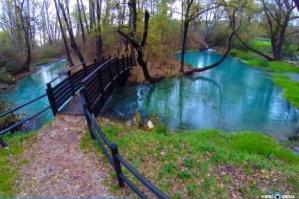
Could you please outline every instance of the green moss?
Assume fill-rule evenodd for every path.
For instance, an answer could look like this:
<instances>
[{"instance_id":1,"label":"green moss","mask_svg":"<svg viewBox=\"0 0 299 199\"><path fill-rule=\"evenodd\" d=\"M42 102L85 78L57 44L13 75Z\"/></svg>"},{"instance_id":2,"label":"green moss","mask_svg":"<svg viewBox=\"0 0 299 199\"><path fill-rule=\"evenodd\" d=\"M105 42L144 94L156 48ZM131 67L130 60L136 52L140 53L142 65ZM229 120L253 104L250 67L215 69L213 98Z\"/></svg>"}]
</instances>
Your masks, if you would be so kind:
<instances>
[{"instance_id":1,"label":"green moss","mask_svg":"<svg viewBox=\"0 0 299 199\"><path fill-rule=\"evenodd\" d=\"M0 148L0 198L11 198L15 196L16 191L16 181L20 174L19 170L20 166L21 166L27 162L23 159L22 155L25 148L30 146L34 139L35 132L28 133L15 133L12 135L7 135L3 137L4 142L8 144L8 148L6 149Z\"/></svg>"},{"instance_id":2,"label":"green moss","mask_svg":"<svg viewBox=\"0 0 299 199\"><path fill-rule=\"evenodd\" d=\"M101 126L111 140L118 144L120 153L126 157L137 169L172 198L195 198L199 196L214 198L227 198L230 193L239 194L245 198L253 198L260 197L261 192L265 194L265 190L279 190L282 192L288 191L292 194L299 194L298 189L296 189L296 180L299 176L299 157L292 152L282 146L275 140L263 134L252 132L241 132L231 133L214 130L205 130L188 132L184 131L177 133L153 130L154 131L147 131L132 127L126 127L122 123L112 122L109 123L101 122ZM277 179L277 183L272 183L273 178ZM247 176L240 179L240 175ZM237 182L240 186L235 186Z\"/></svg>"}]
</instances>

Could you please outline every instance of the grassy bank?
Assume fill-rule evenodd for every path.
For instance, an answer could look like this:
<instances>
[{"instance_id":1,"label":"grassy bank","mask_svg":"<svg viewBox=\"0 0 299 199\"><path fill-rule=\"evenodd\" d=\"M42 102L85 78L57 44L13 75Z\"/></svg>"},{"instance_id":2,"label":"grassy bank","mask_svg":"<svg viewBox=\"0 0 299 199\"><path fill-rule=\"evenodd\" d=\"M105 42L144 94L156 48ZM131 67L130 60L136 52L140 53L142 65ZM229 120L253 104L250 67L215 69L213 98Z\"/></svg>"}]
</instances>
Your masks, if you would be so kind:
<instances>
[{"instance_id":1,"label":"grassy bank","mask_svg":"<svg viewBox=\"0 0 299 199\"><path fill-rule=\"evenodd\" d=\"M269 61L264 59L256 54L249 51L245 51L236 49L233 49L230 54L232 56L240 58L241 60L250 65L255 67L260 68L267 71L274 72L290 72L299 73L299 66L297 66L291 63L289 63L285 61Z\"/></svg>"},{"instance_id":2,"label":"grassy bank","mask_svg":"<svg viewBox=\"0 0 299 199\"><path fill-rule=\"evenodd\" d=\"M287 75L279 74L280 73L276 73L274 74L273 75L273 79L274 83L281 87L284 91L284 95L286 99L288 99L291 104L296 107L299 108L299 82L292 81Z\"/></svg>"},{"instance_id":3,"label":"grassy bank","mask_svg":"<svg viewBox=\"0 0 299 199\"><path fill-rule=\"evenodd\" d=\"M282 74L285 73L299 73L299 66L283 61L268 61L262 58L251 52L234 49L231 53L231 56L237 57L239 58L246 63L250 65L261 69L273 73L272 78L273 82L277 85L283 89L284 95L287 100L294 106L298 108L299 108L299 93L298 95L299 87L299 83L292 80L286 75Z\"/></svg>"},{"instance_id":4,"label":"grassy bank","mask_svg":"<svg viewBox=\"0 0 299 199\"><path fill-rule=\"evenodd\" d=\"M129 127L117 122L101 122L102 127L110 139L118 144L121 152L138 170L172 198L235 198L239 197L248 198L258 198L263 194L271 194L277 190L285 194L294 194L298 196L299 192L298 188L299 170L299 157L284 148L273 139L260 133L249 132L229 133L213 130L173 133L161 126L152 131L141 130L133 127ZM95 151L97 145L93 145L87 133L82 141L81 145L84 150L90 150ZM116 188L116 182L107 181L112 187ZM115 175L111 173L111 179Z\"/></svg>"},{"instance_id":5,"label":"grassy bank","mask_svg":"<svg viewBox=\"0 0 299 199\"><path fill-rule=\"evenodd\" d=\"M19 169L22 165L26 163L26 160L22 158L23 151L33 143L35 136L35 132L25 133L26 134L19 133L15 133L11 135L4 136L3 140L10 146L6 149L0 148L0 198L11 198L15 196L16 192L17 184L17 180L20 174Z\"/></svg>"}]
</instances>

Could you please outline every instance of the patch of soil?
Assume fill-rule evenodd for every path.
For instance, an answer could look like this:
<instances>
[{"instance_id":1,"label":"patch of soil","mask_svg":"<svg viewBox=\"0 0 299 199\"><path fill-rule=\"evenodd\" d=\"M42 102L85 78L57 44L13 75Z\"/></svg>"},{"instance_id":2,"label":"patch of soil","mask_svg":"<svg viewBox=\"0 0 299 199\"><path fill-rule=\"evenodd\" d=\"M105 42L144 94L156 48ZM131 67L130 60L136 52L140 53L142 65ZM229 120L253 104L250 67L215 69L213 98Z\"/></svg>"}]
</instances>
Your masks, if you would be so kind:
<instances>
[{"instance_id":1,"label":"patch of soil","mask_svg":"<svg viewBox=\"0 0 299 199\"><path fill-rule=\"evenodd\" d=\"M110 168L104 167L104 164L94 154L84 154L80 148L80 141L86 130L86 123L84 117L76 116L66 116L58 115L52 123L40 130L36 142L28 150L24 152L24 158L29 162L21 168L21 177L18 182L18 198L33 198L37 197L54 198L109 198L113 198L112 195L104 185L104 180L108 174Z\"/></svg>"},{"instance_id":2,"label":"patch of soil","mask_svg":"<svg viewBox=\"0 0 299 199\"><path fill-rule=\"evenodd\" d=\"M173 59L161 64L162 63L149 62L148 65L148 69L151 76L156 77L163 77L167 78L179 76L181 75L180 70L180 62L174 59ZM137 84L144 83L148 83L147 80L145 80L142 69L139 65L135 65L137 66L134 66L128 79L128 83L131 84Z\"/></svg>"}]
</instances>

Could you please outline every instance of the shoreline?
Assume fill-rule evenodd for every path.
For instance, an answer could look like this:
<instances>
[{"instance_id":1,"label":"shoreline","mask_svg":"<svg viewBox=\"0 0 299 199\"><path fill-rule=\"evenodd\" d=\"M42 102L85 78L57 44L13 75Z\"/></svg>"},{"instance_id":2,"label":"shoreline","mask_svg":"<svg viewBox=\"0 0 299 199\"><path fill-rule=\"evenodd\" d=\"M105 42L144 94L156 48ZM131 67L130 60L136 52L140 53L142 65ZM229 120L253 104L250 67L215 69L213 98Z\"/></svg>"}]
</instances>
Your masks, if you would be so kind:
<instances>
[{"instance_id":1,"label":"shoreline","mask_svg":"<svg viewBox=\"0 0 299 199\"><path fill-rule=\"evenodd\" d=\"M54 58L50 60L40 62L36 62L30 66L30 71L26 71L17 73L18 74L11 75L11 77L15 79L15 82L11 84L5 83L0 82L0 91L10 89L14 87L16 83L16 81L18 81L26 77L27 77L36 72L39 70L38 66L48 64L55 62L60 61L66 58L63 57L63 56L59 58Z\"/></svg>"}]
</instances>

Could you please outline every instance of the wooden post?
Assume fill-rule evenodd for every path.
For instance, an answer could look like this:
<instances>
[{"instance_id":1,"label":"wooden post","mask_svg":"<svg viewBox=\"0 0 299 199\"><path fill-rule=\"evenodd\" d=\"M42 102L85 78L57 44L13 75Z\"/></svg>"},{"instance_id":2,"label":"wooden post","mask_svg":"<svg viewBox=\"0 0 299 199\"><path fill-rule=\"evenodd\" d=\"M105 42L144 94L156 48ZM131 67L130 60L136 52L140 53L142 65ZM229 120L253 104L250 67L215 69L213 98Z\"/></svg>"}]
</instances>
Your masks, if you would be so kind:
<instances>
[{"instance_id":1,"label":"wooden post","mask_svg":"<svg viewBox=\"0 0 299 199\"><path fill-rule=\"evenodd\" d=\"M120 70L120 61L118 57L117 57L115 66L117 70L117 78L119 85L121 85L120 72L121 68Z\"/></svg>"},{"instance_id":2,"label":"wooden post","mask_svg":"<svg viewBox=\"0 0 299 199\"><path fill-rule=\"evenodd\" d=\"M98 82L100 86L101 93L105 101L106 96L105 95L103 84L102 82L101 71L102 67L99 71L98 69L96 76L97 75Z\"/></svg>"},{"instance_id":3,"label":"wooden post","mask_svg":"<svg viewBox=\"0 0 299 199\"><path fill-rule=\"evenodd\" d=\"M73 97L75 94L75 92L74 83L72 79L71 71L68 71L67 74L71 87Z\"/></svg>"},{"instance_id":4,"label":"wooden post","mask_svg":"<svg viewBox=\"0 0 299 199\"><path fill-rule=\"evenodd\" d=\"M122 178L121 179L120 174L122 174L122 171L120 162L118 158L117 157L118 153L119 154L118 150L118 146L117 145L113 143L110 147L113 159L114 164L114 168L117 176L119 186L122 187L124 187L124 182Z\"/></svg>"},{"instance_id":5,"label":"wooden post","mask_svg":"<svg viewBox=\"0 0 299 199\"><path fill-rule=\"evenodd\" d=\"M84 85L83 84L83 88L80 91L81 99L83 107L83 108L85 115L87 123L91 138L94 139L95 139L95 138L92 132L91 123L87 114L87 110L88 111L90 112L89 107L87 103L86 89Z\"/></svg>"},{"instance_id":6,"label":"wooden post","mask_svg":"<svg viewBox=\"0 0 299 199\"><path fill-rule=\"evenodd\" d=\"M0 145L2 148L6 148L8 146L0 137Z\"/></svg>"},{"instance_id":7,"label":"wooden post","mask_svg":"<svg viewBox=\"0 0 299 199\"><path fill-rule=\"evenodd\" d=\"M46 85L47 87L46 91L47 95L50 105L53 115L56 116L56 115L58 111L57 107L56 106L53 93L51 85L51 83L47 83Z\"/></svg>"},{"instance_id":8,"label":"wooden post","mask_svg":"<svg viewBox=\"0 0 299 199\"><path fill-rule=\"evenodd\" d=\"M129 60L129 56L127 54L126 58L126 62L127 66L126 67L126 71L128 69L130 65Z\"/></svg>"},{"instance_id":9,"label":"wooden post","mask_svg":"<svg viewBox=\"0 0 299 199\"><path fill-rule=\"evenodd\" d=\"M113 61L110 61L110 64L107 66L109 71L110 80L112 88L113 90L114 86L113 84L114 84L112 69L113 66L114 68L114 64Z\"/></svg>"},{"instance_id":10,"label":"wooden post","mask_svg":"<svg viewBox=\"0 0 299 199\"><path fill-rule=\"evenodd\" d=\"M123 73L125 70L125 58L123 54L122 56L122 65Z\"/></svg>"}]
</instances>

